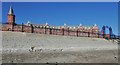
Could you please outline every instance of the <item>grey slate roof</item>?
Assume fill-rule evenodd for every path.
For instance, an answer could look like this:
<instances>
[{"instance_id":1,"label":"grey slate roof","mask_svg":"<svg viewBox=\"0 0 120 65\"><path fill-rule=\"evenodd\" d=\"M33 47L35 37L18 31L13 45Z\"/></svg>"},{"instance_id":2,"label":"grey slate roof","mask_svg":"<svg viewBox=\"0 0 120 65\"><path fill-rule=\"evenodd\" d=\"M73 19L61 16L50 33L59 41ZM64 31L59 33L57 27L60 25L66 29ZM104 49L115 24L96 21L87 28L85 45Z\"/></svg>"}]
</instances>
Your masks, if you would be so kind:
<instances>
[{"instance_id":1,"label":"grey slate roof","mask_svg":"<svg viewBox=\"0 0 120 65\"><path fill-rule=\"evenodd\" d=\"M9 14L14 14L12 7L11 5L8 13Z\"/></svg>"}]
</instances>

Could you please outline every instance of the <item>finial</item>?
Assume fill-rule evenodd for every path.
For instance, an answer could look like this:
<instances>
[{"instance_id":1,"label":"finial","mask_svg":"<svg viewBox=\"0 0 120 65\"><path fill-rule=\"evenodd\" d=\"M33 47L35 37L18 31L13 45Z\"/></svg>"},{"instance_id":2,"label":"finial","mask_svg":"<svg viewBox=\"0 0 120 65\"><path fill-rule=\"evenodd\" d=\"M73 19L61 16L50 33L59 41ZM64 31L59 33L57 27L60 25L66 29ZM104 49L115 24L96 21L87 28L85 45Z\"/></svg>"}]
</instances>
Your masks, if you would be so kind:
<instances>
[{"instance_id":1,"label":"finial","mask_svg":"<svg viewBox=\"0 0 120 65\"><path fill-rule=\"evenodd\" d=\"M48 25L47 21L45 25Z\"/></svg>"},{"instance_id":2,"label":"finial","mask_svg":"<svg viewBox=\"0 0 120 65\"><path fill-rule=\"evenodd\" d=\"M78 25L81 26L82 26L82 24Z\"/></svg>"},{"instance_id":3,"label":"finial","mask_svg":"<svg viewBox=\"0 0 120 65\"><path fill-rule=\"evenodd\" d=\"M26 22L29 23L30 23L30 21Z\"/></svg>"},{"instance_id":4,"label":"finial","mask_svg":"<svg viewBox=\"0 0 120 65\"><path fill-rule=\"evenodd\" d=\"M94 26L97 26L95 23Z\"/></svg>"},{"instance_id":5,"label":"finial","mask_svg":"<svg viewBox=\"0 0 120 65\"><path fill-rule=\"evenodd\" d=\"M66 26L66 23L64 23L64 26Z\"/></svg>"}]
</instances>

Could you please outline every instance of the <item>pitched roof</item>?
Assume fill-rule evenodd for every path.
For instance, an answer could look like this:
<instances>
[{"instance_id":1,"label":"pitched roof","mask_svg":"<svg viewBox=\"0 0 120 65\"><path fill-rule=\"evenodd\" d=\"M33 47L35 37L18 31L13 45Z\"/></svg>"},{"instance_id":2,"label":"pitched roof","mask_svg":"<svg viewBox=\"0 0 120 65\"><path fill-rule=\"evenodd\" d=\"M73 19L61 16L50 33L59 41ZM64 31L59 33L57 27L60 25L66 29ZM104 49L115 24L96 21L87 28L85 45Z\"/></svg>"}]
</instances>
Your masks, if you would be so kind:
<instances>
[{"instance_id":1,"label":"pitched roof","mask_svg":"<svg viewBox=\"0 0 120 65\"><path fill-rule=\"evenodd\" d=\"M9 14L14 14L12 7L11 5L8 13Z\"/></svg>"}]
</instances>

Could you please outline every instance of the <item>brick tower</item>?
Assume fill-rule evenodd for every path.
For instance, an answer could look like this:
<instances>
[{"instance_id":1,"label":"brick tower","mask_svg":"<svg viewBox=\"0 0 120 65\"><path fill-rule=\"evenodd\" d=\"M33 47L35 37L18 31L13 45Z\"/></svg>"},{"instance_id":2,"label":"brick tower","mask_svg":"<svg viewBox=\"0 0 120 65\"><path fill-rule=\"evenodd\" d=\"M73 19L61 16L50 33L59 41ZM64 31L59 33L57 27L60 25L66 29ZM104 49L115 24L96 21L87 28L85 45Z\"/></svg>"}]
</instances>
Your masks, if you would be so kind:
<instances>
[{"instance_id":1,"label":"brick tower","mask_svg":"<svg viewBox=\"0 0 120 65\"><path fill-rule=\"evenodd\" d=\"M8 13L8 18L7 23L8 21L7 29L10 31L12 31L15 24L15 16L13 10L11 5Z\"/></svg>"}]
</instances>

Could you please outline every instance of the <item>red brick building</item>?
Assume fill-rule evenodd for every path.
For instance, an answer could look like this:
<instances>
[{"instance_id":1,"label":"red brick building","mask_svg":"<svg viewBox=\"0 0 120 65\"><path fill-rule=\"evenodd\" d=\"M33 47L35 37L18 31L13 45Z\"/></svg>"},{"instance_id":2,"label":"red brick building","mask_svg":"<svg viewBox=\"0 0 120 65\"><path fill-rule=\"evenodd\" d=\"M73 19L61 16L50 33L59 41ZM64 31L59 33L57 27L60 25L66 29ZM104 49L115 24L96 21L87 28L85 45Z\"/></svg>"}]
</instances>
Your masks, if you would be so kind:
<instances>
[{"instance_id":1,"label":"red brick building","mask_svg":"<svg viewBox=\"0 0 120 65\"><path fill-rule=\"evenodd\" d=\"M27 24L21 23L23 24L16 24L15 21L15 15L13 10L11 6L10 7L8 14L8 18L7 23L6 25L2 25L2 31L9 31L20 32L35 33L46 34L61 35L77 36L86 36L90 37L88 36L92 37L90 36L95 37L99 37L98 33L99 35L99 29L97 25L96 24L92 26L86 27L88 26L84 26L81 24L78 26L68 26L65 24L62 26L49 26L49 24L47 23L42 25L40 24L31 24L28 20L28 23Z\"/></svg>"}]
</instances>

